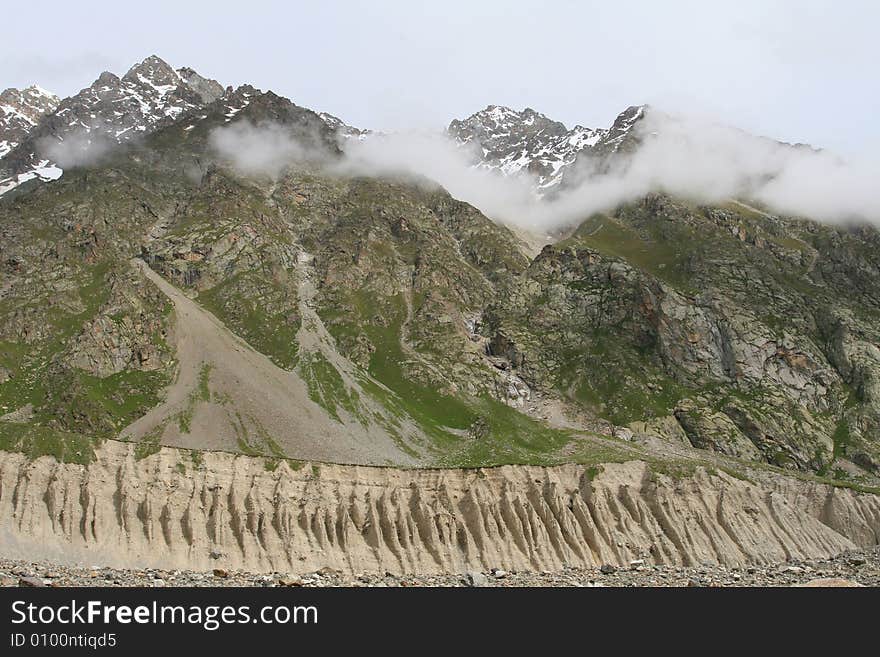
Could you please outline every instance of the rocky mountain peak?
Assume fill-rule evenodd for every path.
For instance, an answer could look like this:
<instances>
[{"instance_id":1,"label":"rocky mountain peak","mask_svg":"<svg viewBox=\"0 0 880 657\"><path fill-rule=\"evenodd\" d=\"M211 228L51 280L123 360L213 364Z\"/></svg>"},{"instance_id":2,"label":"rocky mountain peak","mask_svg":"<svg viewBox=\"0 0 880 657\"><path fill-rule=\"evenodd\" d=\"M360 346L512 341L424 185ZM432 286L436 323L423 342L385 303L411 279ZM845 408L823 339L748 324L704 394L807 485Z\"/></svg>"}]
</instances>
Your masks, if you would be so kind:
<instances>
[{"instance_id":1,"label":"rocky mountain peak","mask_svg":"<svg viewBox=\"0 0 880 657\"><path fill-rule=\"evenodd\" d=\"M319 112L318 115L337 136L338 138L343 140L350 139L363 140L369 135L371 131L354 127L346 123L341 119L331 114L324 112Z\"/></svg>"},{"instance_id":2,"label":"rocky mountain peak","mask_svg":"<svg viewBox=\"0 0 880 657\"><path fill-rule=\"evenodd\" d=\"M61 100L56 95L36 85L32 85L24 89L9 88L0 93L0 105L11 108L34 123L44 114L54 109Z\"/></svg>"},{"instance_id":3,"label":"rocky mountain peak","mask_svg":"<svg viewBox=\"0 0 880 657\"><path fill-rule=\"evenodd\" d=\"M89 88L97 88L109 86L117 86L120 82L119 77L113 73L108 71L104 71L99 76L92 84Z\"/></svg>"},{"instance_id":4,"label":"rocky mountain peak","mask_svg":"<svg viewBox=\"0 0 880 657\"><path fill-rule=\"evenodd\" d=\"M203 77L190 67L183 67L176 70L176 73L186 85L201 97L203 102L207 104L213 102L222 96L224 92L223 86L215 80Z\"/></svg>"},{"instance_id":5,"label":"rocky mountain peak","mask_svg":"<svg viewBox=\"0 0 880 657\"><path fill-rule=\"evenodd\" d=\"M51 112L58 106L60 99L55 95L35 85L22 89L9 88L0 93L0 159L16 147L45 114Z\"/></svg>"},{"instance_id":6,"label":"rocky mountain peak","mask_svg":"<svg viewBox=\"0 0 880 657\"><path fill-rule=\"evenodd\" d=\"M147 85L160 92L165 91L169 93L177 91L182 87L197 94L204 103L211 103L223 94L224 89L217 81L203 77L190 67L185 67L175 70L166 62L156 55L152 55L135 65L123 76L122 81L137 85Z\"/></svg>"},{"instance_id":7,"label":"rocky mountain peak","mask_svg":"<svg viewBox=\"0 0 880 657\"><path fill-rule=\"evenodd\" d=\"M534 176L536 181L536 190L539 196L551 193L562 183L564 176L579 157L607 157L621 150L630 150L635 144L629 138L635 126L644 116L648 106L631 106L619 115L609 129L589 128L579 125L569 129L564 125L531 108L518 111L505 106L491 105L462 120L453 120L446 131L454 140L473 149L476 166L509 175L525 172Z\"/></svg>"},{"instance_id":8,"label":"rocky mountain peak","mask_svg":"<svg viewBox=\"0 0 880 657\"><path fill-rule=\"evenodd\" d=\"M473 148L477 166L510 175L526 171L536 177L539 193L543 193L558 184L563 170L572 163L581 150L594 144L602 137L602 131L576 126L570 130L562 123L551 119L529 107L519 112L506 106L491 105L463 120L453 120L446 132L455 140L462 144L468 144Z\"/></svg>"},{"instance_id":9,"label":"rocky mountain peak","mask_svg":"<svg viewBox=\"0 0 880 657\"><path fill-rule=\"evenodd\" d=\"M15 141L7 139L10 144L0 167L0 193L4 193L29 179L40 176L38 172L50 168L54 177L61 173L49 152L51 143L61 142L70 135L85 135L90 142L98 138L122 143L140 137L176 120L186 113L205 107L223 94L223 88L218 82L202 77L189 67L177 71L155 54L132 66L121 78L111 72L103 72L90 86L56 104L39 125L31 122Z\"/></svg>"},{"instance_id":10,"label":"rocky mountain peak","mask_svg":"<svg viewBox=\"0 0 880 657\"><path fill-rule=\"evenodd\" d=\"M176 79L176 73L172 67L162 59L156 55L151 55L140 62L133 65L125 75L124 78L129 79L139 76L143 76L153 79L159 79L164 78L168 80Z\"/></svg>"},{"instance_id":11,"label":"rocky mountain peak","mask_svg":"<svg viewBox=\"0 0 880 657\"><path fill-rule=\"evenodd\" d=\"M627 147L624 145L635 143L628 139L633 133L633 129L639 121L643 119L649 109L649 105L639 105L635 106L631 106L618 115L611 127L608 131L602 145L605 152L615 152Z\"/></svg>"},{"instance_id":12,"label":"rocky mountain peak","mask_svg":"<svg viewBox=\"0 0 880 657\"><path fill-rule=\"evenodd\" d=\"M461 121L457 120L452 121L449 128L449 132L465 141L476 138L488 142L493 140L498 141L501 136L512 136L529 137L545 131L554 134L560 134L566 132L566 128L562 123L552 120L531 108L526 108L520 112L505 106L491 105Z\"/></svg>"},{"instance_id":13,"label":"rocky mountain peak","mask_svg":"<svg viewBox=\"0 0 880 657\"><path fill-rule=\"evenodd\" d=\"M132 66L126 74L122 77L121 82L134 87L144 87L151 88L159 95L165 95L177 90L182 83L180 75L169 65L163 60L155 56L150 56L141 62Z\"/></svg>"},{"instance_id":14,"label":"rocky mountain peak","mask_svg":"<svg viewBox=\"0 0 880 657\"><path fill-rule=\"evenodd\" d=\"M61 102L55 114L50 136L58 138L71 131L100 131L118 141L126 141L138 134L150 132L168 119L176 118L185 112L214 101L223 93L223 87L215 81L203 77L190 68L175 70L158 56L153 55L132 66L121 78L110 72L104 72L88 87Z\"/></svg>"}]
</instances>

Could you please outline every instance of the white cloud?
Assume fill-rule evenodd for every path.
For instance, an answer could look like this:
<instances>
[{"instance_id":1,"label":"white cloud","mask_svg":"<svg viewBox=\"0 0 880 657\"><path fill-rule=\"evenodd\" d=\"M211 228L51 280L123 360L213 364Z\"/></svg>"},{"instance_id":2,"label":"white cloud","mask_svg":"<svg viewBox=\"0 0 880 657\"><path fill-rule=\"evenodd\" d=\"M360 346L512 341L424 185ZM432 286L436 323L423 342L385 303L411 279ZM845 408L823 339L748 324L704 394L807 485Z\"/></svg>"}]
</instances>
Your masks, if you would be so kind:
<instances>
[{"instance_id":1,"label":"white cloud","mask_svg":"<svg viewBox=\"0 0 880 657\"><path fill-rule=\"evenodd\" d=\"M411 175L428 177L445 187L453 196L472 203L491 218L536 231L548 231L583 220L590 215L657 190L704 202L721 201L732 197L763 202L776 211L828 221L880 220L880 195L874 191L880 172L878 164L865 161L844 161L827 152L800 146L796 147L753 135L703 119L674 117L652 110L638 126L643 144L632 157L613 160L610 169L600 175L593 174L595 162L578 162L583 175L571 170L564 188L551 199L540 201L533 195L534 181L526 172L512 178L474 167L472 154L439 134L417 133L382 135L347 143L344 172L371 175Z\"/></svg>"},{"instance_id":2,"label":"white cloud","mask_svg":"<svg viewBox=\"0 0 880 657\"><path fill-rule=\"evenodd\" d=\"M209 136L209 145L219 156L228 161L237 172L244 175L255 176L264 175L274 179L280 175L286 167L296 162L314 159L323 160L326 156L304 145L292 135L290 131L278 123L268 122L255 125L248 121L238 121L213 130Z\"/></svg>"},{"instance_id":3,"label":"white cloud","mask_svg":"<svg viewBox=\"0 0 880 657\"><path fill-rule=\"evenodd\" d=\"M40 140L38 147L40 152L64 169L98 164L116 145L105 136L96 131L89 132L84 131L67 134L62 141L51 136Z\"/></svg>"}]
</instances>

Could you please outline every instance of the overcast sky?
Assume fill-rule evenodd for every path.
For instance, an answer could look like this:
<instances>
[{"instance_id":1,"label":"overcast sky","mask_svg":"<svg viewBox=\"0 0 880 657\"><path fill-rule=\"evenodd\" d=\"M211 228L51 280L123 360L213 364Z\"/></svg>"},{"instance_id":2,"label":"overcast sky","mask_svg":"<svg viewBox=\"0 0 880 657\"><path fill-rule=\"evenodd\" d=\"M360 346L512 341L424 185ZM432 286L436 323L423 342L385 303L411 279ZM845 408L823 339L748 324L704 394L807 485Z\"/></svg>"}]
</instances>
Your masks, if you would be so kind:
<instances>
[{"instance_id":1,"label":"overcast sky","mask_svg":"<svg viewBox=\"0 0 880 657\"><path fill-rule=\"evenodd\" d=\"M0 87L39 84L61 95L69 95L92 82L103 69L122 74L135 62L154 52L176 67L187 65L225 85L246 83L287 96L300 105L336 114L353 125L384 130L444 126L451 118L463 117L492 103L534 108L569 125L607 126L625 106L648 102L668 111L684 111L709 116L759 134L809 143L853 155L880 151L880 38L880 4L871 0L740 0L736 2L688 1L445 0L427 3L403 0L292 2L191 2L156 0L132 3L79 0L5 6L2 11L5 27L0 47Z\"/></svg>"}]
</instances>

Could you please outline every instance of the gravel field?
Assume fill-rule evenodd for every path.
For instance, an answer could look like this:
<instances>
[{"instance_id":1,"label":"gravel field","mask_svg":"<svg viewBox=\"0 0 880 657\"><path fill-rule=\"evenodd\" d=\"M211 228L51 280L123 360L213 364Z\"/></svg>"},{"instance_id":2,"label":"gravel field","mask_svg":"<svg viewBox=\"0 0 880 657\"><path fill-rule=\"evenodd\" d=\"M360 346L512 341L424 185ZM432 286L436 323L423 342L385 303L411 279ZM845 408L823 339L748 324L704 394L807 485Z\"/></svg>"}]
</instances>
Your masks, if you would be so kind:
<instances>
[{"instance_id":1,"label":"gravel field","mask_svg":"<svg viewBox=\"0 0 880 657\"><path fill-rule=\"evenodd\" d=\"M536 586L609 586L633 587L644 586L790 586L807 584L829 586L859 585L880 587L880 546L821 560L793 561L777 564L734 567L707 564L689 567L657 566L637 561L626 567L605 566L588 569L573 568L555 572L508 572L498 569L482 572L435 575L394 575L390 573L372 573L346 574L327 568L306 574L229 572L219 569L211 572L147 569L115 569L98 566L76 567L48 563L0 559L0 586L76 586L205 587L228 586L360 587L469 586L509 587Z\"/></svg>"}]
</instances>

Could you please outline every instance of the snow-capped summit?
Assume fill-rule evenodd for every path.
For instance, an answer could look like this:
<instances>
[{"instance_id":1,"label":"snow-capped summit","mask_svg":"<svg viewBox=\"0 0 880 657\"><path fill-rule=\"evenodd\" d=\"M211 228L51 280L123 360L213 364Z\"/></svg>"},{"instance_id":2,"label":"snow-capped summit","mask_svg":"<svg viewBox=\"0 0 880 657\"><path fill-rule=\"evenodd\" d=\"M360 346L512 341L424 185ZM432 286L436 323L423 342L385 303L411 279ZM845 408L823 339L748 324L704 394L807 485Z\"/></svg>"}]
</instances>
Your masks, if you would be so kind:
<instances>
[{"instance_id":1,"label":"snow-capped summit","mask_svg":"<svg viewBox=\"0 0 880 657\"><path fill-rule=\"evenodd\" d=\"M140 134L151 132L161 124L177 118L185 112L205 105L217 99L223 92L223 87L215 81L204 78L188 68L175 70L157 56L151 56L134 66L121 78L109 72L103 72L92 85L62 102L55 113L56 121L50 134L57 138L70 131L99 132L118 141L126 141Z\"/></svg>"},{"instance_id":2,"label":"snow-capped summit","mask_svg":"<svg viewBox=\"0 0 880 657\"><path fill-rule=\"evenodd\" d=\"M51 112L58 106L60 98L36 85L23 89L9 88L0 93L0 159L4 156L21 142L45 114Z\"/></svg>"},{"instance_id":3,"label":"snow-capped summit","mask_svg":"<svg viewBox=\"0 0 880 657\"><path fill-rule=\"evenodd\" d=\"M611 127L606 132L601 141L597 146L605 155L620 151L629 151L636 146L633 129L640 120L644 118L648 108L645 104L637 106L631 106L618 115Z\"/></svg>"},{"instance_id":4,"label":"snow-capped summit","mask_svg":"<svg viewBox=\"0 0 880 657\"><path fill-rule=\"evenodd\" d=\"M446 132L460 144L473 146L477 166L510 175L526 172L535 176L539 196L549 193L560 184L565 173L580 156L591 155L605 157L625 148L633 128L644 115L645 106L630 107L619 115L610 129L588 128L578 125L569 130L565 125L529 108L519 111L503 106L491 105L465 119L452 121Z\"/></svg>"},{"instance_id":5,"label":"snow-capped summit","mask_svg":"<svg viewBox=\"0 0 880 657\"><path fill-rule=\"evenodd\" d=\"M349 125L334 115L324 112L318 112L318 116L335 132L338 138L344 139L353 139L364 140L371 131L357 128Z\"/></svg>"},{"instance_id":6,"label":"snow-capped summit","mask_svg":"<svg viewBox=\"0 0 880 657\"><path fill-rule=\"evenodd\" d=\"M101 140L124 142L149 133L177 119L185 113L204 107L221 96L225 90L218 82L202 77L190 68L174 69L159 57L153 55L136 64L121 78L110 72L104 72L87 88L55 105L39 123L34 123L8 150L0 165L0 195L37 175L38 171L51 168L54 178L61 172L47 152L53 143L60 143L73 135L90 142Z\"/></svg>"},{"instance_id":7,"label":"snow-capped summit","mask_svg":"<svg viewBox=\"0 0 880 657\"><path fill-rule=\"evenodd\" d=\"M108 144L129 142L180 121L188 131L211 113L221 112L224 121L231 122L264 94L248 84L234 89L204 77L188 66L176 69L154 54L131 67L122 77L104 71L91 85L63 101L35 86L25 90L7 89L0 97L0 195L33 178L48 180L61 176L64 168L89 163L96 150L106 151ZM610 128L569 127L529 107L519 111L501 105L491 105L465 119L452 121L445 132L473 157L474 166L513 176L528 176L539 196L553 195L589 170L600 170L617 154L633 153L641 140L636 128L648 108L634 105L619 115ZM330 113L316 114L338 142L367 139L373 132L350 126ZM259 111L246 111L249 120L266 119Z\"/></svg>"},{"instance_id":8,"label":"snow-capped summit","mask_svg":"<svg viewBox=\"0 0 880 657\"><path fill-rule=\"evenodd\" d=\"M563 124L553 120L530 108L518 111L503 106L491 105L463 120L453 120L447 131L452 138L463 144L472 145L480 167L497 170L506 175L513 175L525 170L537 177L539 189L547 189L558 183L560 172L572 162L579 151L594 144L602 135L602 131L576 126L570 130Z\"/></svg>"}]
</instances>

